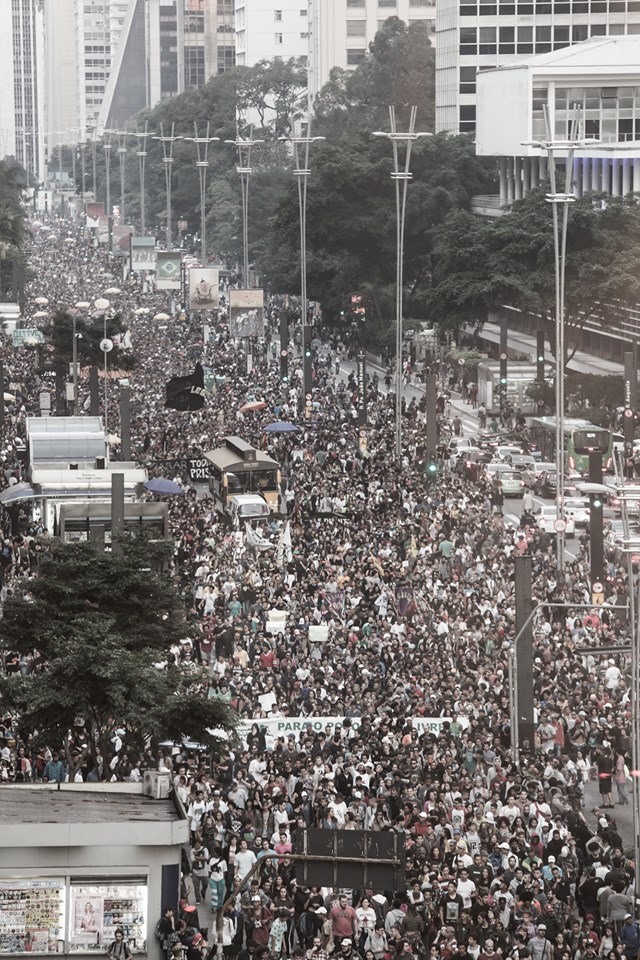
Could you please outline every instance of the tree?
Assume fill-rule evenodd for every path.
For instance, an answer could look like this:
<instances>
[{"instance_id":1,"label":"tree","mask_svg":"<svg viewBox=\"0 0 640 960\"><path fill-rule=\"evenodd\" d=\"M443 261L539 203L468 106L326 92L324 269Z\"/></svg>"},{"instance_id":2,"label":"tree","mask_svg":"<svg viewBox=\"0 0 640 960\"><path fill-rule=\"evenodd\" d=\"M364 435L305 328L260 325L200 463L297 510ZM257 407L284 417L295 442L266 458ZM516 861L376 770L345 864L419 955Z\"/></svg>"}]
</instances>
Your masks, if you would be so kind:
<instances>
[{"instance_id":1,"label":"tree","mask_svg":"<svg viewBox=\"0 0 640 960\"><path fill-rule=\"evenodd\" d=\"M393 298L386 295L396 276L396 212L394 184L390 176L392 165L389 143L373 138L369 130L358 130L313 146L312 173L308 186L307 225L307 277L309 297L321 301L328 317L338 316L350 291L365 289L374 325L382 331L389 323ZM431 282L431 255L438 228L452 210L469 205L472 194L488 191L494 175L486 161L476 158L470 138L440 135L417 142L412 159L413 179L409 186L405 239L406 310L409 316L425 317L424 301ZM295 186L292 182L272 222L271 239L257 264L271 290L296 290L300 289L298 200Z\"/></svg>"},{"instance_id":2,"label":"tree","mask_svg":"<svg viewBox=\"0 0 640 960\"><path fill-rule=\"evenodd\" d=\"M53 366L66 366L73 361L74 318L66 309L59 309L42 330L51 348ZM100 365L104 363L104 355L99 345L105 334L104 316L92 317L77 315L75 324L79 365ZM106 316L106 334L109 339L122 335L126 328L119 313ZM111 357L111 364L118 369L131 369L136 361L133 354L120 348Z\"/></svg>"},{"instance_id":3,"label":"tree","mask_svg":"<svg viewBox=\"0 0 640 960\"><path fill-rule=\"evenodd\" d=\"M459 210L450 216L441 230L435 255L434 286L428 302L431 317L445 328L454 331L464 322L483 323L488 312L507 304L541 317L551 349L555 350L555 271L551 205L545 199L546 187L540 187L513 205L510 213L491 221ZM566 266L565 338L570 355L580 346L582 329L589 318L599 317L605 322L623 317L626 309L640 303L640 202L637 197L614 198L591 194L576 201L569 211Z\"/></svg>"},{"instance_id":4,"label":"tree","mask_svg":"<svg viewBox=\"0 0 640 960\"><path fill-rule=\"evenodd\" d=\"M431 44L426 22L418 21L407 25L396 16L387 19L376 34L362 63L353 72L335 69L331 72L329 81L320 92L314 103L319 132L326 135L351 131L356 127L370 130L387 129L389 121L388 106L395 106L399 126L407 123L411 106L418 106L418 130L433 131L435 123L435 53Z\"/></svg>"},{"instance_id":5,"label":"tree","mask_svg":"<svg viewBox=\"0 0 640 960\"><path fill-rule=\"evenodd\" d=\"M81 762L71 756L69 736L81 717L88 736L87 754L98 745L106 757L115 728L124 729L122 754L132 750L143 752L147 744L187 736L215 750L221 741L208 731L214 727L233 728L230 710L218 700L207 700L191 677L170 661L169 648L190 633L179 596L167 576L155 571L170 560L171 546L138 539L123 539L119 551L110 554L98 552L92 544L55 544L41 563L37 575L6 601L0 627L0 647L5 655L11 651L28 657L34 652L33 671L25 676L17 674L0 677L0 693L4 707L17 712L20 738L33 738L35 745L64 746L71 765Z\"/></svg>"}]
</instances>

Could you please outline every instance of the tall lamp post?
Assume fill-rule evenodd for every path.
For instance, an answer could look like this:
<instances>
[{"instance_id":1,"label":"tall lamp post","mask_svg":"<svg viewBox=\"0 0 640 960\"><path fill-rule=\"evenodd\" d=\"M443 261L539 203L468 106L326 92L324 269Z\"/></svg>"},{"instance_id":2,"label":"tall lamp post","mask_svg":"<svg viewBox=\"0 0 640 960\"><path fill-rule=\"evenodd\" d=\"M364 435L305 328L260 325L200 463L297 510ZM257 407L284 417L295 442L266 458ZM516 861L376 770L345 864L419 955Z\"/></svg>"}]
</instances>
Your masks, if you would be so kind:
<instances>
[{"instance_id":1,"label":"tall lamp post","mask_svg":"<svg viewBox=\"0 0 640 960\"><path fill-rule=\"evenodd\" d=\"M396 211L396 388L395 433L395 455L397 467L402 464L402 415L401 406L402 384L403 310L404 239L407 192L408 181L413 178L409 168L413 143L420 138L432 135L425 132L415 132L415 125L418 107L412 106L408 131L398 133L394 106L389 106L390 132L377 131L372 135L389 139L392 145L394 168L391 176L395 183ZM405 144L404 165L401 161L399 145Z\"/></svg>"},{"instance_id":2,"label":"tall lamp post","mask_svg":"<svg viewBox=\"0 0 640 960\"><path fill-rule=\"evenodd\" d=\"M564 327L566 254L569 208L576 198L572 191L572 180L575 150L599 142L594 140L584 140L579 137L580 117L579 106L575 106L568 120L568 139L554 139L555 116L551 116L545 104L544 112L546 140L526 141L524 145L537 147L547 152L550 184L550 191L545 197L552 207L554 242L556 367L555 399L556 407L556 472L557 478L556 501L557 515L556 526L557 570L562 573L565 563L565 536L566 524L564 496L565 484L564 422L565 400L564 384L565 372L565 331ZM558 191L556 173L556 154L559 150L565 153L565 180L563 193ZM558 209L562 206L562 218L561 223Z\"/></svg>"},{"instance_id":3,"label":"tall lamp post","mask_svg":"<svg viewBox=\"0 0 640 960\"><path fill-rule=\"evenodd\" d=\"M144 131L136 130L137 146L136 155L138 159L140 190L140 205L141 235L145 235L146 227L145 186L145 176L147 152L146 147L146 139L155 135L148 131L148 122L145 121Z\"/></svg>"},{"instance_id":4,"label":"tall lamp post","mask_svg":"<svg viewBox=\"0 0 640 960\"><path fill-rule=\"evenodd\" d=\"M112 347L112 343L107 337L107 312L110 307L110 301L103 297L94 300L94 305L99 316L101 314L103 318L103 340L101 343L104 359L104 421L105 435L108 437L108 354Z\"/></svg>"},{"instance_id":5,"label":"tall lamp post","mask_svg":"<svg viewBox=\"0 0 640 960\"><path fill-rule=\"evenodd\" d=\"M175 136L175 124L172 122L170 135L165 135L163 123L159 125L161 130L160 136L154 136L154 139L158 140L162 143L163 155L163 160L165 175L166 197L166 241L167 249L170 250L172 245L172 224L171 201L173 157L173 150L175 142L183 138L179 136Z\"/></svg>"},{"instance_id":6,"label":"tall lamp post","mask_svg":"<svg viewBox=\"0 0 640 960\"><path fill-rule=\"evenodd\" d=\"M299 207L300 253L301 277L301 308L302 340L304 356L303 363L303 390L305 403L312 391L312 375L308 326L307 273L306 238L307 196L307 185L310 174L309 161L310 144L326 139L320 136L316 137L311 137L311 115L307 114L306 133L281 139L293 145L294 155L294 168L293 172L297 182Z\"/></svg>"},{"instance_id":7,"label":"tall lamp post","mask_svg":"<svg viewBox=\"0 0 640 960\"><path fill-rule=\"evenodd\" d=\"M251 129L250 137L246 139L238 137L234 140L225 140L225 143L236 147L238 152L238 164L235 171L240 175L242 195L243 243L243 280L244 288L248 290L249 284L248 224L249 179L252 173L251 162L251 153L254 146L262 144L263 140L254 140Z\"/></svg>"},{"instance_id":8,"label":"tall lamp post","mask_svg":"<svg viewBox=\"0 0 640 960\"><path fill-rule=\"evenodd\" d=\"M118 154L120 178L120 223L123 224L126 222L125 213L125 188L126 156L127 152L126 143L126 139L129 134L126 130L117 131L118 141L117 154Z\"/></svg>"},{"instance_id":9,"label":"tall lamp post","mask_svg":"<svg viewBox=\"0 0 640 960\"><path fill-rule=\"evenodd\" d=\"M210 137L210 123L207 122L205 137L198 137L198 124L194 122L195 137L184 137L186 141L192 142L196 145L197 155L196 166L198 170L200 191L201 237L201 255L202 265L206 266L207 259L206 230L206 188L208 165L208 152L209 144L220 141L218 137Z\"/></svg>"}]
</instances>

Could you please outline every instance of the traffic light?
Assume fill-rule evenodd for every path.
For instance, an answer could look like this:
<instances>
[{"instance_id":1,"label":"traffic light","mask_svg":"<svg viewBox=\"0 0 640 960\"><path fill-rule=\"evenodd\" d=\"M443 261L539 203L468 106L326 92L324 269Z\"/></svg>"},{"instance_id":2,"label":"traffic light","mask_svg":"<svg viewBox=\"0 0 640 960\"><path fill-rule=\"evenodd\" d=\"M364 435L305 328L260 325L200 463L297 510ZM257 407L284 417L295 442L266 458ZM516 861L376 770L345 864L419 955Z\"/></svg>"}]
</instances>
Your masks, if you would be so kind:
<instances>
[{"instance_id":1,"label":"traffic light","mask_svg":"<svg viewBox=\"0 0 640 960\"><path fill-rule=\"evenodd\" d=\"M427 480L430 481L436 479L438 469L437 464L434 460L428 460L427 464L426 471Z\"/></svg>"},{"instance_id":2,"label":"traffic light","mask_svg":"<svg viewBox=\"0 0 640 960\"><path fill-rule=\"evenodd\" d=\"M287 383L289 378L288 369L288 349L282 349L280 353L280 379L282 383Z\"/></svg>"}]
</instances>

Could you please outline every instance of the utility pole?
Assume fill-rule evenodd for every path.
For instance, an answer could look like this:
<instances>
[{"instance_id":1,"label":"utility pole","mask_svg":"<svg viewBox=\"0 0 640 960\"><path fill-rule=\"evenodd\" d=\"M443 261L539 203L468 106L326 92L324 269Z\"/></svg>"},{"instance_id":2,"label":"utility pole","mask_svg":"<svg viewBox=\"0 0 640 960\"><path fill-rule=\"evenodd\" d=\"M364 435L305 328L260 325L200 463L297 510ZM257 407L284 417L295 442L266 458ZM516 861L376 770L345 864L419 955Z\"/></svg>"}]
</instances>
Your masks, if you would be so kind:
<instances>
[{"instance_id":1,"label":"utility pole","mask_svg":"<svg viewBox=\"0 0 640 960\"><path fill-rule=\"evenodd\" d=\"M309 166L309 153L311 144L326 139L322 137L311 137L311 115L307 114L306 130L298 136L292 136L288 138L282 138L293 145L294 153L294 175L297 181L298 189L300 237L301 289L301 315L303 346L311 334L306 332L309 324L307 289L306 225L307 207L307 183L311 172ZM303 392L305 397L312 394L312 374L310 358L308 363L303 362Z\"/></svg>"},{"instance_id":2,"label":"utility pole","mask_svg":"<svg viewBox=\"0 0 640 960\"><path fill-rule=\"evenodd\" d=\"M146 149L146 142L147 138L154 136L153 133L148 132L148 122L145 120L144 133L136 129L137 147L136 155L138 159L140 188L140 205L141 235L145 235L146 226L145 187L145 176L147 152Z\"/></svg>"},{"instance_id":3,"label":"utility pole","mask_svg":"<svg viewBox=\"0 0 640 960\"><path fill-rule=\"evenodd\" d=\"M206 195L207 173L209 165L208 158L208 152L209 144L220 141L218 137L210 137L210 123L207 121L206 134L203 138L198 135L198 124L194 122L195 137L187 137L183 139L196 145L197 155L196 166L199 174L200 202L201 259L203 268L207 264L206 224Z\"/></svg>"},{"instance_id":4,"label":"utility pole","mask_svg":"<svg viewBox=\"0 0 640 960\"><path fill-rule=\"evenodd\" d=\"M251 127L249 139L242 139L237 133L236 140L225 140L225 143L236 147L238 154L238 163L236 167L236 171L240 177L242 198L243 253L243 279L244 289L249 289L248 215L249 199L249 182L252 174L251 161L251 155L253 147L265 141L253 139L253 131Z\"/></svg>"},{"instance_id":5,"label":"utility pole","mask_svg":"<svg viewBox=\"0 0 640 960\"><path fill-rule=\"evenodd\" d=\"M105 159L106 187L106 207L108 230L108 249L110 253L112 249L112 218L111 195L111 165L110 160L112 143L111 145L110 136L112 131L108 130L103 130L103 147Z\"/></svg>"},{"instance_id":6,"label":"utility pole","mask_svg":"<svg viewBox=\"0 0 640 960\"><path fill-rule=\"evenodd\" d=\"M507 366L508 360L508 340L507 323L505 314L503 313L500 319L500 342L499 347L500 351L499 358L500 365L499 372L499 405L501 425L504 425L504 419L506 410L507 396L508 372Z\"/></svg>"},{"instance_id":7,"label":"utility pole","mask_svg":"<svg viewBox=\"0 0 640 960\"><path fill-rule=\"evenodd\" d=\"M624 447L625 461L633 456L633 444L635 437L635 418L637 407L637 379L636 350L624 353L624 438L625 442Z\"/></svg>"},{"instance_id":8,"label":"utility pole","mask_svg":"<svg viewBox=\"0 0 640 960\"><path fill-rule=\"evenodd\" d=\"M589 494L590 504L590 572L592 595L593 603L600 602L604 597L604 556L603 533L603 498L602 493L593 492ZM589 484L603 485L603 472L602 451L589 451Z\"/></svg>"},{"instance_id":9,"label":"utility pole","mask_svg":"<svg viewBox=\"0 0 640 960\"><path fill-rule=\"evenodd\" d=\"M183 138L179 136L175 136L175 123L171 123L171 135L165 135L164 130L164 126L161 122L160 127L161 132L160 136L154 136L154 139L162 143L164 169L165 173L166 203L166 246L167 250L172 250L172 212L171 208L172 194L172 171L174 159L173 150L175 142Z\"/></svg>"},{"instance_id":10,"label":"utility pole","mask_svg":"<svg viewBox=\"0 0 640 960\"><path fill-rule=\"evenodd\" d=\"M127 131L116 131L119 139L117 151L119 163L120 181L120 223L123 224L126 222L125 209L125 189L126 157L127 152L126 143L126 139L128 135Z\"/></svg>"},{"instance_id":11,"label":"utility pole","mask_svg":"<svg viewBox=\"0 0 640 960\"><path fill-rule=\"evenodd\" d=\"M404 259L404 241L406 206L408 181L413 178L410 169L411 153L414 142L420 138L432 135L428 133L419 133L415 131L417 112L417 106L411 106L409 127L407 132L397 132L395 107L389 106L390 132L378 131L374 132L374 136L387 138L391 141L393 153L393 170L391 176L395 184L396 206L396 398L395 421L395 450L396 466L400 468L402 461L402 414L401 405L403 372L402 368L403 328L403 281ZM405 148L404 164L401 163L399 147L402 143Z\"/></svg>"},{"instance_id":12,"label":"utility pole","mask_svg":"<svg viewBox=\"0 0 640 960\"><path fill-rule=\"evenodd\" d=\"M534 741L533 676L533 656L532 601L531 590L532 576L531 555L515 556L515 585L516 629L517 641L514 648L515 662L516 715L511 717L512 737L517 736L518 747L528 752L533 751Z\"/></svg>"},{"instance_id":13,"label":"utility pole","mask_svg":"<svg viewBox=\"0 0 640 960\"><path fill-rule=\"evenodd\" d=\"M437 396L437 377L435 373L428 371L425 378L426 452L426 474L428 480L435 479L437 474L437 414L436 410Z\"/></svg>"}]
</instances>

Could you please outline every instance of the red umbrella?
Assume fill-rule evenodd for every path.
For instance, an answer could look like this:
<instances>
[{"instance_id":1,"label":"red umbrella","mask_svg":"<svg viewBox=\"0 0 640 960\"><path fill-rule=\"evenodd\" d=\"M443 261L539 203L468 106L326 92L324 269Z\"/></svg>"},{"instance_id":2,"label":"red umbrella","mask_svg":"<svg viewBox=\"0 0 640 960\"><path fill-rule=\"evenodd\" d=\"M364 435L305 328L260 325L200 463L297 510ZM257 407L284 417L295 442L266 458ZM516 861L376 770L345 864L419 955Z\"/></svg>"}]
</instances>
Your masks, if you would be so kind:
<instances>
[{"instance_id":1,"label":"red umbrella","mask_svg":"<svg viewBox=\"0 0 640 960\"><path fill-rule=\"evenodd\" d=\"M242 413L263 410L269 405L265 402L261 401L254 401L243 404L244 405L238 409Z\"/></svg>"}]
</instances>

